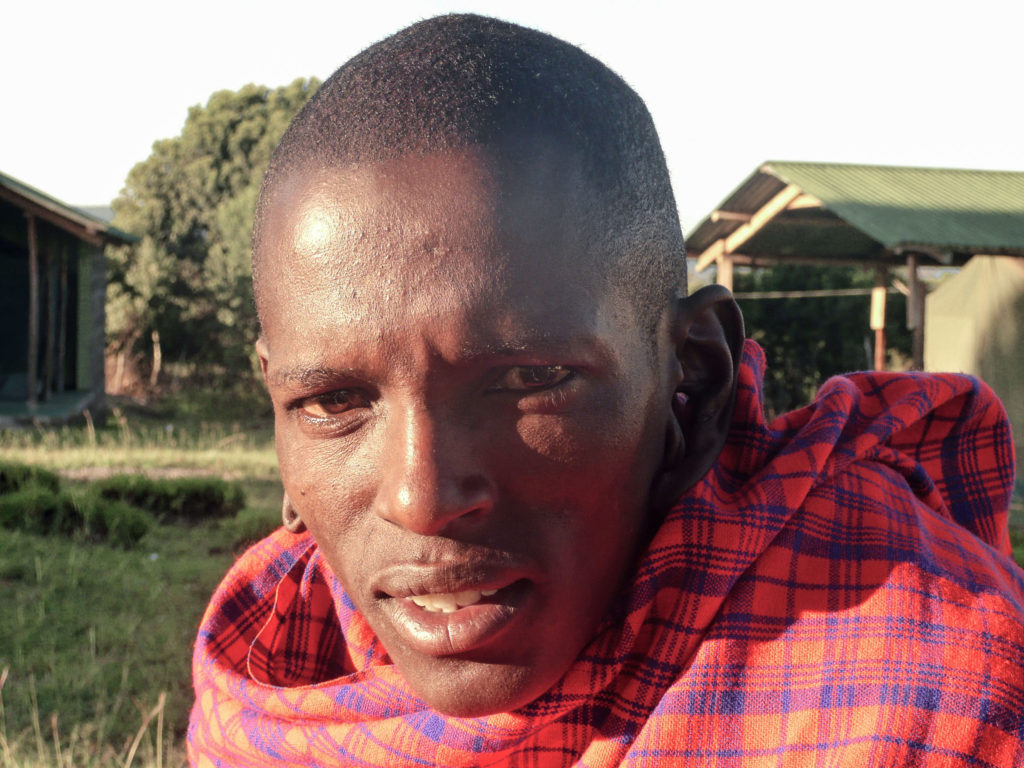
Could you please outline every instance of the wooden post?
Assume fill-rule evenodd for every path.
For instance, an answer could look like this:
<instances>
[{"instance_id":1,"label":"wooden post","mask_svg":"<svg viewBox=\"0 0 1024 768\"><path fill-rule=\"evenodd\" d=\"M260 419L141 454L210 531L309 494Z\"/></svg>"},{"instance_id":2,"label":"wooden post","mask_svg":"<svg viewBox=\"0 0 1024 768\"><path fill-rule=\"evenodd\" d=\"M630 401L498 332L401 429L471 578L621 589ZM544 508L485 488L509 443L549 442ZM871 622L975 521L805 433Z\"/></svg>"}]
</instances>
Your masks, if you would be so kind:
<instances>
[{"instance_id":1,"label":"wooden post","mask_svg":"<svg viewBox=\"0 0 1024 768\"><path fill-rule=\"evenodd\" d=\"M870 327L875 333L874 355L873 366L874 370L884 370L886 365L886 322L885 313L888 278L887 270L883 267L877 267L875 274L875 283L871 295L870 320Z\"/></svg>"},{"instance_id":2,"label":"wooden post","mask_svg":"<svg viewBox=\"0 0 1024 768\"><path fill-rule=\"evenodd\" d=\"M160 342L159 331L154 329L151 334L152 347L153 351L153 363L150 376L150 387L155 388L157 383L162 363L162 350Z\"/></svg>"},{"instance_id":3,"label":"wooden post","mask_svg":"<svg viewBox=\"0 0 1024 768\"><path fill-rule=\"evenodd\" d=\"M918 276L918 257L916 253L908 253L907 262L909 295L907 306L907 326L912 332L912 369L917 370L923 370L924 317L924 300L923 287Z\"/></svg>"},{"instance_id":4,"label":"wooden post","mask_svg":"<svg viewBox=\"0 0 1024 768\"><path fill-rule=\"evenodd\" d=\"M54 362L55 352L57 311L56 302L56 256L54 239L51 237L46 240L47 246L44 259L46 280L45 285L46 298L45 313L45 335L42 386L41 398L46 401L54 391L55 369Z\"/></svg>"},{"instance_id":5,"label":"wooden post","mask_svg":"<svg viewBox=\"0 0 1024 768\"><path fill-rule=\"evenodd\" d=\"M37 403L38 383L39 308L38 247L35 216L26 213L27 225L29 273L29 290L27 358L27 402L30 408Z\"/></svg>"},{"instance_id":6,"label":"wooden post","mask_svg":"<svg viewBox=\"0 0 1024 768\"><path fill-rule=\"evenodd\" d=\"M724 253L720 255L717 264L717 273L716 282L731 291L733 290L733 261L730 254Z\"/></svg>"},{"instance_id":7,"label":"wooden post","mask_svg":"<svg viewBox=\"0 0 1024 768\"><path fill-rule=\"evenodd\" d=\"M68 278L69 264L68 243L64 240L59 251L60 255L57 297L57 310L56 367L55 390L62 393L67 387L67 373L68 313L69 293Z\"/></svg>"}]
</instances>

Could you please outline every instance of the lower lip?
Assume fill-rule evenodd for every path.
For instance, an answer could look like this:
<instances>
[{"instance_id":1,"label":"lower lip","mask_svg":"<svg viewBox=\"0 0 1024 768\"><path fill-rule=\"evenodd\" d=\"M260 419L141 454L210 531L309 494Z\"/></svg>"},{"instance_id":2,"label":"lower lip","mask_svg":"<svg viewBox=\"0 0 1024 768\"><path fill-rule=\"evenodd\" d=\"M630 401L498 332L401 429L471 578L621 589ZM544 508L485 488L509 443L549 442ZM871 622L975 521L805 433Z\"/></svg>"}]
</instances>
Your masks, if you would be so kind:
<instances>
[{"instance_id":1,"label":"lower lip","mask_svg":"<svg viewBox=\"0 0 1024 768\"><path fill-rule=\"evenodd\" d=\"M523 605L526 595L525 584L517 584L502 590L488 601L460 608L450 613L428 611L406 598L389 598L385 602L393 624L406 644L413 650L424 655L440 657L464 654L492 644L506 634L524 613Z\"/></svg>"}]
</instances>

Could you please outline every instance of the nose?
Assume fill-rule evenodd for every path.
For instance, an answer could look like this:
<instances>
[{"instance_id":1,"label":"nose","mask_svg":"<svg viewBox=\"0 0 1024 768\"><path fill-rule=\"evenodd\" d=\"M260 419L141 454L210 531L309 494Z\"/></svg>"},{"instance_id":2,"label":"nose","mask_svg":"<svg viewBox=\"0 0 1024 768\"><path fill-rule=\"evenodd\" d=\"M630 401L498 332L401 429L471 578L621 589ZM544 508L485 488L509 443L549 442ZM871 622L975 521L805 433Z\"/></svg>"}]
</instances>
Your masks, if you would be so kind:
<instances>
[{"instance_id":1,"label":"nose","mask_svg":"<svg viewBox=\"0 0 1024 768\"><path fill-rule=\"evenodd\" d=\"M435 413L425 407L415 407L395 414L386 427L385 445L381 458L382 477L376 501L377 515L412 532L424 535L452 534L460 527L479 522L495 505L495 489L477 447L481 443L469 425L463 424L456 413Z\"/></svg>"}]
</instances>

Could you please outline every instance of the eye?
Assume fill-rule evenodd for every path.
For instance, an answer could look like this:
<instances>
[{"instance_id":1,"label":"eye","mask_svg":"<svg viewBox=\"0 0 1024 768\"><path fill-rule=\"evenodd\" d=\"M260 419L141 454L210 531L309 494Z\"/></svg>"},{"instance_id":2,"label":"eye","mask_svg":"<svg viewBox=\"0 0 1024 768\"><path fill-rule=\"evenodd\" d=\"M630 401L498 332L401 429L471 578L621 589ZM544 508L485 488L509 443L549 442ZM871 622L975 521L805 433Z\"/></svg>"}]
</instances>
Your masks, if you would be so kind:
<instances>
[{"instance_id":1,"label":"eye","mask_svg":"<svg viewBox=\"0 0 1024 768\"><path fill-rule=\"evenodd\" d=\"M515 366L508 369L491 385L490 390L524 391L540 390L552 387L563 382L572 375L573 370L567 366L554 365L550 366Z\"/></svg>"},{"instance_id":2,"label":"eye","mask_svg":"<svg viewBox=\"0 0 1024 768\"><path fill-rule=\"evenodd\" d=\"M356 390L341 389L304 399L298 405L300 411L304 416L317 420L324 420L336 417L354 409L368 407L370 403L367 397L362 393Z\"/></svg>"}]
</instances>

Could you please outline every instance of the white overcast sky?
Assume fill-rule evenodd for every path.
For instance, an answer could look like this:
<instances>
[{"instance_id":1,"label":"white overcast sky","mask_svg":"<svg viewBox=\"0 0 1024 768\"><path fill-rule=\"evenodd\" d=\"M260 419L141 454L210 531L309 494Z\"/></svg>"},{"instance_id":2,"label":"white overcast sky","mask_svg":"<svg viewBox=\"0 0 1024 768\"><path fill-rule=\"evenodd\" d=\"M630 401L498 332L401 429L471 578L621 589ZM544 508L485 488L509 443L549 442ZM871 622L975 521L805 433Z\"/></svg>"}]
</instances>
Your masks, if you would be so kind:
<instances>
[{"instance_id":1,"label":"white overcast sky","mask_svg":"<svg viewBox=\"0 0 1024 768\"><path fill-rule=\"evenodd\" d=\"M6 2L0 10L0 170L74 205L106 204L117 195L131 166L148 155L153 141L179 133L190 105L204 103L215 89L236 89L249 82L278 87L304 75L323 78L363 47L416 20L447 11L472 11L497 16L547 31L579 45L608 64L636 88L651 109L669 161L684 227L691 228L764 160L802 160L1024 170L1024 0L825 0L566 2L543 0L450 2L383 0L294 0L223 2L218 0L49 2Z\"/></svg>"}]
</instances>

